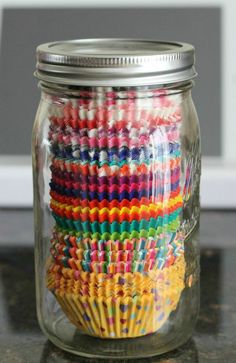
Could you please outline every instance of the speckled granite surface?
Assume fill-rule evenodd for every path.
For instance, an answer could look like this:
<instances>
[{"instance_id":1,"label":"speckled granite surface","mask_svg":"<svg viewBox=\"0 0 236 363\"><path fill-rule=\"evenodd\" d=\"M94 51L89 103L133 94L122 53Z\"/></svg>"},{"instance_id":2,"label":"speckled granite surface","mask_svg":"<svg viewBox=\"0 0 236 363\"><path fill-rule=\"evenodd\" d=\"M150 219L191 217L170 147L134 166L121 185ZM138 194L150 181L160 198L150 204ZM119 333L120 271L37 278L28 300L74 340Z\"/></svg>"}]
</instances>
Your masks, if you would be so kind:
<instances>
[{"instance_id":1,"label":"speckled granite surface","mask_svg":"<svg viewBox=\"0 0 236 363\"><path fill-rule=\"evenodd\" d=\"M236 362L236 238L233 233L233 223L231 227L230 238L229 233L223 224L220 226L221 221L220 212L217 216L217 230L221 230L220 237L214 233L214 225L209 224L208 235L201 234L201 238L218 238L215 244L224 246L223 234L230 239L235 248L202 248L201 259L201 307L199 319L192 339L185 345L179 349L163 356L140 360L135 362L171 363L212 363L232 363ZM35 310L34 265L33 250L32 246L24 247L10 245L6 242L0 244L0 363L7 363L50 363L67 363L71 362L84 363L97 361L77 357L63 352L48 342L41 332L38 326ZM229 219L232 220L236 213L229 213ZM1 233L1 220L0 222L0 235ZM124 360L113 362L125 362ZM225 228L224 233L221 231ZM134 362L130 360L126 362Z\"/></svg>"}]
</instances>

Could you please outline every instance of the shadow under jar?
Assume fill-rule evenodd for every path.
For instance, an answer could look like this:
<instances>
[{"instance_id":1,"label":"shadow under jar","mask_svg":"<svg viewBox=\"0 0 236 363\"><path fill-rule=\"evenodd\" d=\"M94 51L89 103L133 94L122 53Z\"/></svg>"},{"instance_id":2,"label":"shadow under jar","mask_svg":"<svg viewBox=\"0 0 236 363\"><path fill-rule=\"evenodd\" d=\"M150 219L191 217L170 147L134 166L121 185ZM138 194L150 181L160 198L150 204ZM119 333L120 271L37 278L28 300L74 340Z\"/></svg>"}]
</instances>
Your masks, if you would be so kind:
<instances>
[{"instance_id":1,"label":"shadow under jar","mask_svg":"<svg viewBox=\"0 0 236 363\"><path fill-rule=\"evenodd\" d=\"M198 237L199 210L200 154L199 122L191 96L191 90L196 73L194 67L194 49L191 45L183 43L125 39L86 39L42 44L37 49L37 68L36 73L42 93L33 131L33 153L36 279L38 320L43 331L52 342L63 349L86 357L119 358L140 358L164 353L181 345L191 336L198 313L199 303L199 260Z\"/></svg>"}]
</instances>

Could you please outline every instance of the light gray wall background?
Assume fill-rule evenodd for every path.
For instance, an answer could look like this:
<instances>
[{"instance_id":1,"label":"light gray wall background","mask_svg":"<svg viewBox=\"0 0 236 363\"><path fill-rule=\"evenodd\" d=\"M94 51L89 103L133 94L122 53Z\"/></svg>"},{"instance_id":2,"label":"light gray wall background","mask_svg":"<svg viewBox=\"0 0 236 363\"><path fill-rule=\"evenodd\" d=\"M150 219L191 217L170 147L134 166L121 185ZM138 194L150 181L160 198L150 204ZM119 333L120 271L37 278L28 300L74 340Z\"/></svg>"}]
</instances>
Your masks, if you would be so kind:
<instances>
[{"instance_id":1,"label":"light gray wall background","mask_svg":"<svg viewBox=\"0 0 236 363\"><path fill-rule=\"evenodd\" d=\"M35 68L35 48L39 43L57 40L93 37L117 37L152 38L167 40L175 40L189 42L195 45L196 51L196 64L199 75L193 93L201 124L203 154L209 156L221 156L221 130L223 126L221 122L221 9L217 7L205 8L190 8L147 8L129 9L125 8L109 9L104 8L94 9L78 8L74 9L12 8L3 10L0 61L0 154L10 154L14 155L25 154L30 154L31 134L33 121L40 95L37 85L37 81L33 77L33 72Z\"/></svg>"}]
</instances>

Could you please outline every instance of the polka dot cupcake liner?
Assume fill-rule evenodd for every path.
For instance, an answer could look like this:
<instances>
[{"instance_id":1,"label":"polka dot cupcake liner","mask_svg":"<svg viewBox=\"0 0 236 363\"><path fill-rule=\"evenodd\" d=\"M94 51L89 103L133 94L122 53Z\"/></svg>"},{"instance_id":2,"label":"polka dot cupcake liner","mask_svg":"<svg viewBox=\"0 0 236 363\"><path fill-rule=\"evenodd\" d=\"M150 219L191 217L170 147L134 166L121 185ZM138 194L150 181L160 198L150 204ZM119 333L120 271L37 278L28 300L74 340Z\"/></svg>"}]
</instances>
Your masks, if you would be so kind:
<instances>
[{"instance_id":1,"label":"polka dot cupcake liner","mask_svg":"<svg viewBox=\"0 0 236 363\"><path fill-rule=\"evenodd\" d=\"M52 290L67 317L81 332L102 338L132 338L156 332L162 327L167 320L171 312L175 310L178 304L181 293L184 287L185 263L183 257L180 257L174 265L162 271L162 284L159 285L158 289L154 289L151 293L147 293L143 295L136 295L132 297L114 297L108 298L103 296L99 297L81 295L71 291L71 288L59 287Z\"/></svg>"},{"instance_id":2,"label":"polka dot cupcake liner","mask_svg":"<svg viewBox=\"0 0 236 363\"><path fill-rule=\"evenodd\" d=\"M158 310L159 306L154 304L154 299L153 295L147 295L141 298L137 299L128 298L126 299L121 298L114 302L103 298L98 299L94 298L89 298L83 297L81 300L77 295L62 293L54 293L64 312L72 323L83 333L101 338L132 338L150 334L158 330L164 323L167 319L169 315L162 310L160 314L153 320L149 310L152 311ZM125 312L126 306L133 306L130 308L131 313Z\"/></svg>"}]
</instances>

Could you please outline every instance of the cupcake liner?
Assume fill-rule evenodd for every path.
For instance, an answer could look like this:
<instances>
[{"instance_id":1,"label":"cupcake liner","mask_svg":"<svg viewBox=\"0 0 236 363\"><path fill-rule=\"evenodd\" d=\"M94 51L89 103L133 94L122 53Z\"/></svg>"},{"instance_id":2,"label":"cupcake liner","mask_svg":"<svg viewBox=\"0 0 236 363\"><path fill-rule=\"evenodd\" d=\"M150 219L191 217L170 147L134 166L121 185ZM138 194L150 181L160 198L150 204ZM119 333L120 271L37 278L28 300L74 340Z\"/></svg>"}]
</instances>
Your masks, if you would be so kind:
<instances>
[{"instance_id":1,"label":"cupcake liner","mask_svg":"<svg viewBox=\"0 0 236 363\"><path fill-rule=\"evenodd\" d=\"M177 157L180 155L179 132L177 124L165 129L160 136L156 130L150 134L142 128L127 131L126 127L124 131L116 133L116 130L105 130L101 136L101 131L94 129L90 131L94 133L94 137L87 136L88 131L84 137L82 132L64 135L64 131L59 129L55 132L51 131L49 134L50 148L52 155L65 158L78 160L82 163L88 163L111 164L115 162L133 162L140 163L152 159L154 154L157 159L164 158ZM109 136L113 131L113 135ZM158 144L156 141L158 137Z\"/></svg>"},{"instance_id":2,"label":"cupcake liner","mask_svg":"<svg viewBox=\"0 0 236 363\"><path fill-rule=\"evenodd\" d=\"M136 189L137 190L145 188L150 189L154 186L156 190L157 189L168 183L169 184L174 185L178 182L180 175L180 168L178 167L170 171L172 172L165 171L164 177L160 172L153 181L152 174L148 175L135 176L127 177L124 176L119 178L115 177L104 177L88 176L88 178L84 177L79 180L69 180L65 177L65 173L63 173L63 177L61 178L56 175L60 174L54 170L51 181L53 184L64 187L68 189L80 189L83 191L89 191L93 192L97 190L99 192L103 192L104 189L110 192L114 192L112 188L119 188L122 193L123 189L128 190Z\"/></svg>"},{"instance_id":3,"label":"cupcake liner","mask_svg":"<svg viewBox=\"0 0 236 363\"><path fill-rule=\"evenodd\" d=\"M162 127L169 131L179 126L181 119L180 114L173 112L172 116L165 119L161 117L158 119L149 119L146 110L139 110L135 116L133 116L138 118L132 120L128 118L121 120L99 120L95 115L95 118L90 120L86 119L78 121L74 120L75 124L77 122L78 127L76 128L70 125L71 119L66 123L62 118L54 116L55 115L49 117L50 122L49 139L55 142L63 143L67 145L71 144L73 145L78 144L82 145L81 142L86 144L88 138L94 141L97 146L97 141L93 138L102 138L107 135L112 138L116 135L123 137L128 136L137 137L148 136L159 127ZM143 117L143 119L139 121L139 117ZM60 132L65 130L64 135ZM84 141L80 139L84 137ZM77 136L80 136L79 140ZM108 144L112 146L112 143Z\"/></svg>"},{"instance_id":4,"label":"cupcake liner","mask_svg":"<svg viewBox=\"0 0 236 363\"><path fill-rule=\"evenodd\" d=\"M154 292L163 288L163 281L164 275L168 281L174 270L178 276L178 270L184 266L180 263L183 259L183 255L181 255L176 259L176 263L170 267L162 270L150 271L142 273L138 272L130 273L131 272L110 274L102 273L86 272L63 267L56 264L51 261L47 276L47 285L50 290L59 289L71 293L80 294L81 296L112 297L133 297L137 295L141 295ZM169 283L167 280L167 286Z\"/></svg>"},{"instance_id":5,"label":"cupcake liner","mask_svg":"<svg viewBox=\"0 0 236 363\"><path fill-rule=\"evenodd\" d=\"M131 162L136 163L147 162L153 158L153 149L155 152L155 160L174 158L179 157L181 153L180 148L180 144L176 142L176 137L173 137L173 141L166 143L156 143L149 147L147 142L144 144L148 146L140 145L131 147L124 145L108 147L92 147L60 143L53 141L50 142L51 154L56 157L61 158L66 158L75 161L79 160L83 164L89 163L91 164L96 163L100 165L108 164L109 165L113 165L117 163L121 164L125 162L127 163Z\"/></svg>"},{"instance_id":6,"label":"cupcake liner","mask_svg":"<svg viewBox=\"0 0 236 363\"><path fill-rule=\"evenodd\" d=\"M51 250L52 256L57 264L73 269L73 270L84 271L99 273L105 273L112 274L116 273L137 272L147 272L152 270L161 269L171 266L175 262L176 258L182 254L184 249L180 246L179 250L174 253L170 253L169 248L161 247L155 257L142 260L118 261L115 262L111 261L91 261L83 260L76 258L58 254Z\"/></svg>"},{"instance_id":7,"label":"cupcake liner","mask_svg":"<svg viewBox=\"0 0 236 363\"><path fill-rule=\"evenodd\" d=\"M63 204L63 207L68 207L70 212L74 208L78 207L78 209L74 209L74 212L80 211L81 209L86 208L91 209L96 208L100 209L107 208L110 210L114 208L121 209L125 207L130 209L133 207L137 207L141 208L144 206L149 206L155 210L161 208L168 207L168 203L173 203L173 200L178 197L182 196L181 188L179 184L175 190L170 190L168 185L165 185L165 191L161 194L155 194L148 198L146 197L128 199L124 199L118 198L122 200L115 199L111 200L105 199L102 195L97 198L91 200L87 199L82 199L78 197L73 197L61 194L55 191L51 190L50 192L51 200Z\"/></svg>"},{"instance_id":8,"label":"cupcake liner","mask_svg":"<svg viewBox=\"0 0 236 363\"><path fill-rule=\"evenodd\" d=\"M54 157L51 164L51 169L53 173L56 168L62 171L71 172L78 174L79 172L83 176L95 176L101 177L105 176L109 177L114 176L120 176L118 177L146 174L154 173L156 175L160 175L164 172L168 173L169 171L180 167L181 159L179 158L173 158L169 159L164 162L161 160L159 161L155 160L148 164L143 163L135 163L120 165L104 165L100 166L95 164L82 164L72 159Z\"/></svg>"},{"instance_id":9,"label":"cupcake liner","mask_svg":"<svg viewBox=\"0 0 236 363\"><path fill-rule=\"evenodd\" d=\"M184 251L183 236L179 233L168 233L160 235L159 239L150 238L148 239L134 239L130 240L126 239L123 243L119 240L113 241L83 239L73 235L69 235L65 232L55 229L51 243L51 247L50 252L57 264L77 270L113 273L117 272L140 271L148 271L152 269L160 269L173 264L175 260Z\"/></svg>"},{"instance_id":10,"label":"cupcake liner","mask_svg":"<svg viewBox=\"0 0 236 363\"><path fill-rule=\"evenodd\" d=\"M168 190L173 192L180 186L180 171L179 167L172 170L172 174L166 172L162 175L160 172L155 179L147 180L148 176L143 182L142 178L124 178L110 178L116 181L112 184L106 182L102 183L97 180L93 183L91 182L82 183L78 181L74 182L59 178L53 174L50 184L51 190L56 192L62 195L80 198L81 199L89 199L89 200L98 198L100 199L129 199L146 197L148 198L166 194Z\"/></svg>"},{"instance_id":11,"label":"cupcake liner","mask_svg":"<svg viewBox=\"0 0 236 363\"><path fill-rule=\"evenodd\" d=\"M171 213L163 216L158 216L155 218L152 217L148 219L133 220L130 222L126 220L120 223L119 221L110 222L109 220L105 220L104 222L100 223L99 219L94 221L95 222L90 222L89 217L84 221L78 220L69 219L58 216L56 213L52 212L52 214L57 223L60 227L65 228L76 230L78 232L91 237L93 235L97 233L102 236L103 235L121 235L125 233L130 235L147 231L157 233L166 229L170 229L172 232L172 226L179 223L179 216L182 211L181 205L176 209Z\"/></svg>"},{"instance_id":12,"label":"cupcake liner","mask_svg":"<svg viewBox=\"0 0 236 363\"><path fill-rule=\"evenodd\" d=\"M161 203L151 203L148 205L142 204L138 206L134 205L129 206L123 206L115 205L113 206L111 202L106 206L100 204L100 206L91 206L92 208L88 206L83 207L79 205L75 207L73 205L59 202L57 200L51 199L50 206L52 211L57 215L62 218L72 219L78 221L84 222L88 221L91 223L98 221L100 224L108 220L110 224L116 221L120 223L127 221L131 223L136 220L140 221L145 220L150 221L152 217L154 219L159 217L166 218L177 210L182 207L182 196L178 194L175 198L171 198ZM147 227L151 226L151 223Z\"/></svg>"},{"instance_id":13,"label":"cupcake liner","mask_svg":"<svg viewBox=\"0 0 236 363\"><path fill-rule=\"evenodd\" d=\"M160 174L156 175L154 179L152 173L148 174L149 175L144 174L139 176L135 176L111 177L103 176L105 177L89 176L82 176L78 174L63 172L59 170L53 170L53 172L51 180L52 186L62 187L69 190L72 189L81 189L83 192L88 191L95 192L93 191L103 192L104 188L110 192L114 192L112 188L129 188L130 190L135 189L137 190L145 188L148 189L152 189L153 187L157 190L167 183L171 185L171 189L179 181L180 175L180 166L168 172L167 176L165 171L165 178ZM73 195L72 190L70 195Z\"/></svg>"},{"instance_id":14,"label":"cupcake liner","mask_svg":"<svg viewBox=\"0 0 236 363\"><path fill-rule=\"evenodd\" d=\"M131 98L129 94L123 99L116 93L113 92L113 97L109 97L102 92L99 95L95 93L91 94L88 99L86 95L86 101L80 98L67 101L66 100L62 106L51 107L51 117L53 125L59 125L62 127L68 126L76 129L97 126L109 126L127 120L128 123L133 126L137 126L137 121L140 125L147 124L150 129L150 127L155 127L161 122L166 123L170 120L177 119L180 115L179 106L182 101L182 95L178 94L168 95L156 95L151 92L143 94L137 92Z\"/></svg>"},{"instance_id":15,"label":"cupcake liner","mask_svg":"<svg viewBox=\"0 0 236 363\"><path fill-rule=\"evenodd\" d=\"M58 255L60 256L53 256L56 262L62 266L68 267L80 271L85 271L99 273L107 273L111 274L118 273L135 272L137 271L142 272L149 271L158 267L164 267L166 261L163 259L144 261L114 262L108 263L110 262L98 262L94 261L90 262L73 258L67 258L69 257Z\"/></svg>"},{"instance_id":16,"label":"cupcake liner","mask_svg":"<svg viewBox=\"0 0 236 363\"><path fill-rule=\"evenodd\" d=\"M74 258L82 261L91 262L109 262L107 263L116 262L144 261L148 261L157 258L159 252L159 248L150 249L148 250L144 249L137 251L126 250L114 251L85 250L81 249L73 248L69 248L63 245L58 244L52 244L51 253L53 256L54 254L58 255L65 256L69 258L73 257Z\"/></svg>"},{"instance_id":17,"label":"cupcake liner","mask_svg":"<svg viewBox=\"0 0 236 363\"><path fill-rule=\"evenodd\" d=\"M65 230L58 227L54 227L53 234L51 241L52 246L58 245L69 248L74 248L83 250L110 251L121 251L125 250L130 251L138 251L146 249L147 250L157 248L159 248L164 245L165 246L170 245L174 246L174 250L179 244L183 246L183 237L181 233L171 232L164 231L166 232L159 235L158 238L151 237L147 238L137 238L121 240L100 240L96 239L84 238L78 236L71 231Z\"/></svg>"},{"instance_id":18,"label":"cupcake liner","mask_svg":"<svg viewBox=\"0 0 236 363\"><path fill-rule=\"evenodd\" d=\"M66 315L78 329L87 334L97 336L103 338L118 338L137 337L158 331L167 320L170 313L176 309L181 293L184 287L185 264L183 256L178 258L174 265L161 271L156 272L159 276L159 283L156 289L154 288L151 293L147 293L143 295L139 295L123 297L112 297L102 296L98 297L90 296L82 296L69 287L69 289L62 285L57 288L51 289Z\"/></svg>"},{"instance_id":19,"label":"cupcake liner","mask_svg":"<svg viewBox=\"0 0 236 363\"><path fill-rule=\"evenodd\" d=\"M53 132L59 127L68 131L76 130L77 131L86 129L89 130L101 128L109 129L111 127L115 127L118 132L120 130L126 126L128 129L140 127L145 127L151 130L161 125L167 126L172 125L180 121L181 117L180 113L178 109L165 108L164 113L160 110L152 108L153 116L148 112L144 109L131 109L126 112L122 110L117 109L109 110L102 109L92 110L87 110L83 108L80 109L80 114L87 113L87 118L85 117L82 119L70 118L66 119L65 117L57 116L56 115L50 116L50 121L52 126ZM117 111L122 119L118 119L118 116L116 119L112 119L113 116ZM127 116L125 119L125 114Z\"/></svg>"},{"instance_id":20,"label":"cupcake liner","mask_svg":"<svg viewBox=\"0 0 236 363\"><path fill-rule=\"evenodd\" d=\"M101 250L82 249L75 247L67 247L64 243L60 244L55 240L51 241L52 246L50 250L51 254L55 259L62 258L66 257L67 259L74 258L75 260L87 262L103 262L110 263L142 261L148 261L157 259L172 255L177 256L179 251L183 249L183 244L181 240L175 240L169 244L165 240L164 244L156 248L142 249L136 250L132 249L126 250L125 249L119 250L111 250L113 251Z\"/></svg>"},{"instance_id":21,"label":"cupcake liner","mask_svg":"<svg viewBox=\"0 0 236 363\"><path fill-rule=\"evenodd\" d=\"M102 338L133 338L153 333L157 331L162 326L169 316L168 312L159 314L159 317L153 316L149 311L154 311L155 309L153 295L148 295L136 300L129 298L125 299L125 304L120 302L124 300L118 299L115 301L104 300L103 298L79 298L72 294L57 294L55 295L63 310L69 319L81 332ZM119 306L131 306L130 312L119 312ZM142 313L144 306L147 311ZM113 317L113 311L115 314Z\"/></svg>"},{"instance_id":22,"label":"cupcake liner","mask_svg":"<svg viewBox=\"0 0 236 363\"><path fill-rule=\"evenodd\" d=\"M110 233L108 232L101 233L97 232L85 232L76 229L76 222L71 220L65 220L55 215L54 216L58 227L64 230L67 234L72 233L70 234L76 235L76 237L85 241L88 239L93 240L111 241L115 241L120 240L118 241L122 242L128 239L129 240L136 239L141 240L144 238L152 238L159 239L163 234L176 233L180 225L180 220L177 218L169 223L158 227L159 228L150 228L149 230L141 229L140 231L134 230L130 232L125 231L121 233L117 232Z\"/></svg>"},{"instance_id":23,"label":"cupcake liner","mask_svg":"<svg viewBox=\"0 0 236 363\"><path fill-rule=\"evenodd\" d=\"M163 158L167 159L177 157L180 155L179 131L176 125L168 129L162 130L160 135L157 130L149 135L144 135L141 127L142 134L133 135L136 131L131 132L124 137L116 133L114 137L109 137L107 133L102 137L98 136L91 138L87 136L81 136L80 133L71 135L65 135L62 130L49 134L50 148L51 153L55 156L78 160L82 163L94 163L98 162L102 165L108 163L119 162L123 161L141 163L141 162L149 159L153 159L153 154L158 159Z\"/></svg>"},{"instance_id":24,"label":"cupcake liner","mask_svg":"<svg viewBox=\"0 0 236 363\"><path fill-rule=\"evenodd\" d=\"M143 198L152 199L156 199L158 203L163 200L169 198L169 193L176 192L179 188L180 184L180 180L176 178L175 182L171 183L167 182L168 178L166 176L166 182L164 179L160 182L155 181L151 187L147 189L143 187L144 183L136 189L134 184L130 185L117 186L115 185L111 187L105 185L100 187L98 186L94 186L86 187L86 190L82 190L85 188L69 188L61 185L53 180L50 182L51 192L55 193L61 197L71 197L71 203L78 203L79 200L84 201L96 201L100 202L104 200L111 202L114 200L121 202L124 200L129 201L136 199L140 200Z\"/></svg>"},{"instance_id":25,"label":"cupcake liner","mask_svg":"<svg viewBox=\"0 0 236 363\"><path fill-rule=\"evenodd\" d=\"M119 175L111 176L102 175L104 176L94 175L84 175L80 173L63 171L59 168L57 168L52 165L51 164L50 168L52 172L52 178L56 178L62 182L71 182L74 189L85 187L91 184L95 184L99 186L104 185L104 184L110 186L114 184L120 185L125 184L130 185L134 183L144 183L142 182L150 183L155 181L159 184L163 179L160 174L154 175L151 169L149 173L141 173L138 175L131 175L123 176ZM165 171L168 173L168 178L170 179L178 177L180 174L180 166Z\"/></svg>"},{"instance_id":26,"label":"cupcake liner","mask_svg":"<svg viewBox=\"0 0 236 363\"><path fill-rule=\"evenodd\" d=\"M51 263L47 276L47 285L50 290L59 289L71 293L78 294L82 296L107 297L133 297L137 295L141 295L151 293L157 288L157 286L163 283L161 274L157 274L156 271L151 271L147 273L141 273L137 272L131 273L118 273L114 274L98 273L92 273L81 271L76 271L69 268L61 267L55 264Z\"/></svg>"}]
</instances>

